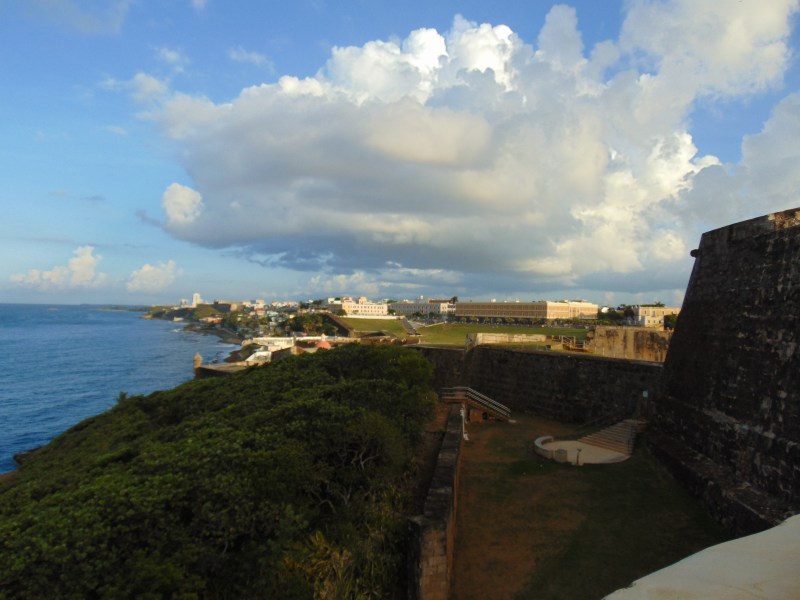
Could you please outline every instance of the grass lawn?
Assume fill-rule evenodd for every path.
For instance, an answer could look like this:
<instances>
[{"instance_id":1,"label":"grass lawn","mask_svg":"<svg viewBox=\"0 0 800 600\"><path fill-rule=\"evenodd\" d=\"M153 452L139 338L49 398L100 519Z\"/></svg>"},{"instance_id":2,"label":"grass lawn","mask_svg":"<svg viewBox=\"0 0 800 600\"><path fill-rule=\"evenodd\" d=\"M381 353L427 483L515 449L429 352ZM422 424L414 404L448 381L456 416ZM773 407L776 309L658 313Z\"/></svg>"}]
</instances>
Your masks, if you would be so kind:
<instances>
[{"instance_id":1,"label":"grass lawn","mask_svg":"<svg viewBox=\"0 0 800 600\"><path fill-rule=\"evenodd\" d=\"M729 535L707 516L700 504L673 480L642 446L626 462L609 465L564 466L535 456L530 448L534 438L540 435L571 436L571 426L522 415L516 424L493 422L469 425L470 441L465 444L462 456L451 598L458 600L482 598L597 600L637 579L711 545L730 539Z\"/></svg>"},{"instance_id":2,"label":"grass lawn","mask_svg":"<svg viewBox=\"0 0 800 600\"><path fill-rule=\"evenodd\" d=\"M529 335L533 334L555 336L573 336L579 339L584 339L588 330L581 328L571 328L477 324L446 323L423 327L417 330L421 335L420 343L432 345L464 347L468 333L500 333ZM385 331L401 339L410 337L397 319L363 319L342 317L342 319L356 331L364 332ZM518 343L509 346L521 347ZM527 345L544 345L544 343Z\"/></svg>"},{"instance_id":3,"label":"grass lawn","mask_svg":"<svg viewBox=\"0 0 800 600\"><path fill-rule=\"evenodd\" d=\"M587 329L575 328L535 327L501 325L449 323L425 327L418 330L422 335L421 343L436 345L464 346L468 333L500 333L530 335L534 334L555 336L560 335L574 336L580 339L585 339Z\"/></svg>"},{"instance_id":4,"label":"grass lawn","mask_svg":"<svg viewBox=\"0 0 800 600\"><path fill-rule=\"evenodd\" d=\"M398 319L376 319L354 318L341 317L341 319L349 325L356 331L366 332L385 331L401 339L408 337L408 335Z\"/></svg>"}]
</instances>

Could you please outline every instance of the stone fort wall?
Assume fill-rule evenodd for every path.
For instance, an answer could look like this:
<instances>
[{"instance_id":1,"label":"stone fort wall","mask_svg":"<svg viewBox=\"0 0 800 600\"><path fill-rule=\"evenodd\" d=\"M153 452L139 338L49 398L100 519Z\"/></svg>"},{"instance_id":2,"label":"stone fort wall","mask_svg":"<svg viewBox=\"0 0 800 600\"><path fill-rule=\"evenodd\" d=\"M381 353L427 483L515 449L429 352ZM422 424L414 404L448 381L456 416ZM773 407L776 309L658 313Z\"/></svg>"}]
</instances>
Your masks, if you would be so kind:
<instances>
[{"instance_id":1,"label":"stone fort wall","mask_svg":"<svg viewBox=\"0 0 800 600\"><path fill-rule=\"evenodd\" d=\"M459 407L454 405L446 422L445 433L435 469L423 509L423 514L409 519L408 598L422 600L447 600L449 596L453 551L455 538L460 456L462 440L462 420Z\"/></svg>"},{"instance_id":2,"label":"stone fort wall","mask_svg":"<svg viewBox=\"0 0 800 600\"><path fill-rule=\"evenodd\" d=\"M559 420L582 422L618 417L621 411L628 417L637 407L643 390L652 390L657 386L662 369L662 364L606 359L549 352L523 352L482 346L469 351L445 348L412 347L424 354L435 366L434 384L437 389L465 385L475 389L510 407L512 412L529 412ZM409 560L408 565L409 599L442 600L448 599L458 491L458 475L462 437L460 413L456 404L451 411L433 479L427 497L423 514L409 519Z\"/></svg>"},{"instance_id":3,"label":"stone fort wall","mask_svg":"<svg viewBox=\"0 0 800 600\"><path fill-rule=\"evenodd\" d=\"M595 355L608 357L661 362L665 361L669 346L672 332L653 328L622 326L597 326L594 331L589 333L591 350Z\"/></svg>"},{"instance_id":4,"label":"stone fort wall","mask_svg":"<svg viewBox=\"0 0 800 600\"><path fill-rule=\"evenodd\" d=\"M714 230L702 236L685 298L664 366L663 389L654 403L654 447L696 493L703 497L720 519L742 533L766 528L800 511L800 283L800 209L792 209Z\"/></svg>"},{"instance_id":5,"label":"stone fort wall","mask_svg":"<svg viewBox=\"0 0 800 600\"><path fill-rule=\"evenodd\" d=\"M437 389L456 386L468 386L509 407L512 411L529 412L548 418L569 422L603 421L623 415L627 417L640 407L646 413L648 407L642 404L644 390L651 399L658 386L663 368L661 364L546 351L520 351L489 346L479 346L469 351L418 347L435 366L435 385Z\"/></svg>"},{"instance_id":6,"label":"stone fort wall","mask_svg":"<svg viewBox=\"0 0 800 600\"><path fill-rule=\"evenodd\" d=\"M436 388L467 385L518 411L528 411L561 421L588 422L638 410L651 422L647 437L652 450L692 492L701 497L715 517L738 534L748 534L771 527L800 512L800 241L800 209L793 209L711 231L702 236L686 295L664 364L545 352L523 352L480 346L469 351L418 347L435 365ZM411 597L443 597L448 585L457 490L459 445L455 419L447 424L453 442L442 456L442 480L451 482L437 488L427 514L411 521L414 555Z\"/></svg>"}]
</instances>

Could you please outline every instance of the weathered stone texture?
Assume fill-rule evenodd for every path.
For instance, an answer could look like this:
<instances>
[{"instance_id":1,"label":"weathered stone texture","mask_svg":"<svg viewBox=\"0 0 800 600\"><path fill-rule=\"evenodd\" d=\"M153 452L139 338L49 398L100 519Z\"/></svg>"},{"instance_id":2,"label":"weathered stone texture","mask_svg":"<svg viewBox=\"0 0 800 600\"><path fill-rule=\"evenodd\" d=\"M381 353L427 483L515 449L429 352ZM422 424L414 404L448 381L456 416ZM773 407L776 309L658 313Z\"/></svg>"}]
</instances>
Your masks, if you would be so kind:
<instances>
[{"instance_id":1,"label":"weathered stone texture","mask_svg":"<svg viewBox=\"0 0 800 600\"><path fill-rule=\"evenodd\" d=\"M652 393L657 386L662 370L662 365L655 363L607 359L597 357L549 352L522 352L477 346L465 356L463 384L478 390L515 411L532 412L545 417L568 422L582 422L632 415L639 405L644 390Z\"/></svg>"},{"instance_id":2,"label":"weathered stone texture","mask_svg":"<svg viewBox=\"0 0 800 600\"><path fill-rule=\"evenodd\" d=\"M800 211L794 210L744 222L706 233L702 237L688 289L664 367L664 389L656 403L654 427L669 438L725 469L736 484L741 484L780 502L787 511L796 512L800 505L800 402L798 395L800 371Z\"/></svg>"},{"instance_id":3,"label":"weathered stone texture","mask_svg":"<svg viewBox=\"0 0 800 600\"><path fill-rule=\"evenodd\" d=\"M409 346L422 353L435 366L434 377L434 386L437 390L464 385L462 381L462 369L465 352L463 349L451 348L442 348L419 346Z\"/></svg>"},{"instance_id":4,"label":"weathered stone texture","mask_svg":"<svg viewBox=\"0 0 800 600\"><path fill-rule=\"evenodd\" d=\"M666 359L672 332L657 329L640 327L620 327L598 326L591 335L590 348L595 355L607 357L662 362Z\"/></svg>"},{"instance_id":5,"label":"weathered stone texture","mask_svg":"<svg viewBox=\"0 0 800 600\"><path fill-rule=\"evenodd\" d=\"M455 535L455 523L459 473L460 454L462 439L462 421L459 407L454 405L447 420L444 437L422 515L409 519L409 530L410 534L408 572L409 576L408 595L411 600L447 600L449 593L449 579Z\"/></svg>"}]
</instances>

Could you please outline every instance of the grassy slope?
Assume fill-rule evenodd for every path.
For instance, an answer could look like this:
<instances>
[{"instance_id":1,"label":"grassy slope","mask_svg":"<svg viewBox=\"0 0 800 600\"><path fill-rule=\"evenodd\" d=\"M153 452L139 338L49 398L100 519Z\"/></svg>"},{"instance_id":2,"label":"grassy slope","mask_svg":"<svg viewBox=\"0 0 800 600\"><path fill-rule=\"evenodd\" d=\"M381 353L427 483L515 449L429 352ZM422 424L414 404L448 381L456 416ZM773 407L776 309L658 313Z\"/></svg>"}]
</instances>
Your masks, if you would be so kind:
<instances>
[{"instance_id":1,"label":"grassy slope","mask_svg":"<svg viewBox=\"0 0 800 600\"><path fill-rule=\"evenodd\" d=\"M385 331L399 338L404 338L408 335L398 319L371 319L355 318L339 317L357 332L366 332Z\"/></svg>"}]
</instances>

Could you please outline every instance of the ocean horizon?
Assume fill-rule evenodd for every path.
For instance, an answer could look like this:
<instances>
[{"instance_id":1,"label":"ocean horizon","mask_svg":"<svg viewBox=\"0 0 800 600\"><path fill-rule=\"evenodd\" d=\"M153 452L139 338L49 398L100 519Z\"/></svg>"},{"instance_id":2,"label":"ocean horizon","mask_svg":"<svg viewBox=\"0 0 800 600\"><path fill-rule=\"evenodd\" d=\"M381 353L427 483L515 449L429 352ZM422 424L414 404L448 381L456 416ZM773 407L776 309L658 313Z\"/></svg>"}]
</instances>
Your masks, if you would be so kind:
<instances>
[{"instance_id":1,"label":"ocean horizon","mask_svg":"<svg viewBox=\"0 0 800 600\"><path fill-rule=\"evenodd\" d=\"M44 445L63 432L83 420L106 411L114 405L121 392L131 395L146 395L159 390L170 389L193 378L193 357L199 352L206 362L221 362L238 346L223 342L217 335L206 335L185 330L185 324L142 318L143 311L116 305L0 304L0 466L0 474L16 469L13 455Z\"/></svg>"}]
</instances>

